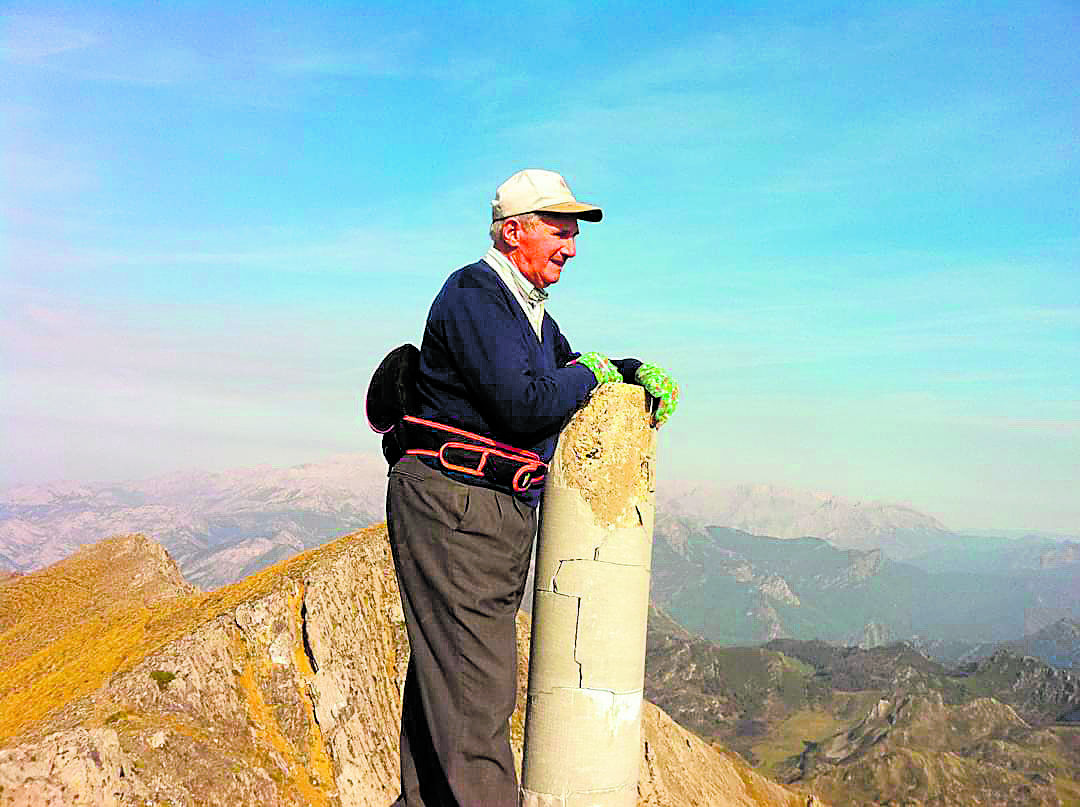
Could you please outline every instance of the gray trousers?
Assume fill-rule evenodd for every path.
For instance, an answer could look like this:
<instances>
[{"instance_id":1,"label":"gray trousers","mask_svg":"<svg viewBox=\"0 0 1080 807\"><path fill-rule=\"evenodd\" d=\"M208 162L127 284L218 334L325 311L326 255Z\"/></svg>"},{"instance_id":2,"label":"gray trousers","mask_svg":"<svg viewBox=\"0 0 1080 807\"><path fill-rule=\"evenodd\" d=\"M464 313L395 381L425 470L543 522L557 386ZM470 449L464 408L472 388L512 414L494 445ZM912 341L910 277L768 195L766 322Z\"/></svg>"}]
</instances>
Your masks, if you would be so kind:
<instances>
[{"instance_id":1,"label":"gray trousers","mask_svg":"<svg viewBox=\"0 0 1080 807\"><path fill-rule=\"evenodd\" d=\"M516 690L516 612L523 595L536 525L536 510L505 493L459 483L407 456L390 470L387 494L388 529L411 649L404 694L400 741L401 759L401 794L392 807L517 807L518 786L509 739L508 720L514 709Z\"/></svg>"}]
</instances>

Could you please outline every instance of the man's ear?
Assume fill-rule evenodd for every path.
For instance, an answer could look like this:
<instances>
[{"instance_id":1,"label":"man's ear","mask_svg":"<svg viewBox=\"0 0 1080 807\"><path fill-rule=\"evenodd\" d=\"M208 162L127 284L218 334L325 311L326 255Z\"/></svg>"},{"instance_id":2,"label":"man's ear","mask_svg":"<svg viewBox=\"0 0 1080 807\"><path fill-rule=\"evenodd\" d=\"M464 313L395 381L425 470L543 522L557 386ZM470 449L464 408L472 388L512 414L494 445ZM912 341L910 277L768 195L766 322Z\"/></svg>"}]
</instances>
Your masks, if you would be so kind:
<instances>
[{"instance_id":1,"label":"man's ear","mask_svg":"<svg viewBox=\"0 0 1080 807\"><path fill-rule=\"evenodd\" d=\"M511 247L518 248L520 241L520 237L522 230L522 226L520 222L514 219L509 219L503 223L502 235L504 243Z\"/></svg>"}]
</instances>

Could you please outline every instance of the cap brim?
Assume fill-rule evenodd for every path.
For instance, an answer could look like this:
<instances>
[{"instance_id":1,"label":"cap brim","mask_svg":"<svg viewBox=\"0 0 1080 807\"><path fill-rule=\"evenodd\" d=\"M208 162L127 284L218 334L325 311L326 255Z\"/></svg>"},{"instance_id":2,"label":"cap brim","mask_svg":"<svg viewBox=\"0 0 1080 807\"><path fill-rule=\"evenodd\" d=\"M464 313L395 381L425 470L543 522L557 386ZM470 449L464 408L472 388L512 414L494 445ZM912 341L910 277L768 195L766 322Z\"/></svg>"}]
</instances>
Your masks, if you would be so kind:
<instances>
[{"instance_id":1,"label":"cap brim","mask_svg":"<svg viewBox=\"0 0 1080 807\"><path fill-rule=\"evenodd\" d=\"M598 222L602 220L603 214L601 208L576 202L563 202L539 208L530 212L547 213L553 213L567 215L572 215L580 219L592 222Z\"/></svg>"}]
</instances>

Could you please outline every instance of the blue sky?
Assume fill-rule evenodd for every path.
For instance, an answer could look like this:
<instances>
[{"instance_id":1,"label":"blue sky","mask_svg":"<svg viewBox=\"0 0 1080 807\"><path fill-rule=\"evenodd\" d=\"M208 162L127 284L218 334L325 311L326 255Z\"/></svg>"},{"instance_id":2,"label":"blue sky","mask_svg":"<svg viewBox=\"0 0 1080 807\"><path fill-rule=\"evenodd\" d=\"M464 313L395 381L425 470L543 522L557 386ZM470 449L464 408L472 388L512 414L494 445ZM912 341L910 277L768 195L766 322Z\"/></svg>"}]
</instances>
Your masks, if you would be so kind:
<instances>
[{"instance_id":1,"label":"blue sky","mask_svg":"<svg viewBox=\"0 0 1080 807\"><path fill-rule=\"evenodd\" d=\"M548 304L575 348L642 357L668 366L684 386L683 407L662 434L662 476L769 483L910 503L956 527L1012 527L1080 533L1080 10L1075 3L728 4L723 12L677 3L653 10L618 4L445 5L169 4L35 4L0 4L0 423L0 483L131 478L177 469L302 462L377 445L358 417L358 399L376 362L390 346L418 340L427 306L447 273L484 253L490 197L499 181L524 166L563 172L579 197L605 207L605 221L584 227L578 250Z\"/></svg>"}]
</instances>

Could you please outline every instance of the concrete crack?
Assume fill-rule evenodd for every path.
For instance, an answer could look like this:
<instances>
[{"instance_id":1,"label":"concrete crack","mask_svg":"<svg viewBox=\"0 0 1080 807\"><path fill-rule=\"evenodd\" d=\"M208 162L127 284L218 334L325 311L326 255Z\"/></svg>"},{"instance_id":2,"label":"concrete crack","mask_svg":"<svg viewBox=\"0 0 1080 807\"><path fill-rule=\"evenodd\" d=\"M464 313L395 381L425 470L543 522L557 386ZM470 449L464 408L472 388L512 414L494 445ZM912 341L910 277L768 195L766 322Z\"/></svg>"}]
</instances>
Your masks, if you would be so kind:
<instances>
[{"instance_id":1,"label":"concrete crack","mask_svg":"<svg viewBox=\"0 0 1080 807\"><path fill-rule=\"evenodd\" d=\"M618 564L608 561L599 560L596 556L599 553L600 547L596 547L593 558L582 557L578 558L566 558L560 559L551 579L551 591L554 593L559 593L557 588L556 581L564 563L575 562L593 562L606 563L612 565L627 565L645 568L637 564Z\"/></svg>"},{"instance_id":2,"label":"concrete crack","mask_svg":"<svg viewBox=\"0 0 1080 807\"><path fill-rule=\"evenodd\" d=\"M551 590L555 593L559 593L556 582L558 575L562 568L562 564L566 561L560 560L556 569L551 579Z\"/></svg>"},{"instance_id":3,"label":"concrete crack","mask_svg":"<svg viewBox=\"0 0 1080 807\"><path fill-rule=\"evenodd\" d=\"M560 593L555 591L546 591L542 589L539 589L539 592L548 595L552 595L563 598L580 600L580 597L573 595Z\"/></svg>"},{"instance_id":4,"label":"concrete crack","mask_svg":"<svg viewBox=\"0 0 1080 807\"><path fill-rule=\"evenodd\" d=\"M573 654L574 660L578 667L579 679L579 688L583 688L583 666L577 655L578 651L578 645L580 633L581 619L581 599L578 597L577 610L577 615L575 623L574 650Z\"/></svg>"}]
</instances>

